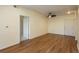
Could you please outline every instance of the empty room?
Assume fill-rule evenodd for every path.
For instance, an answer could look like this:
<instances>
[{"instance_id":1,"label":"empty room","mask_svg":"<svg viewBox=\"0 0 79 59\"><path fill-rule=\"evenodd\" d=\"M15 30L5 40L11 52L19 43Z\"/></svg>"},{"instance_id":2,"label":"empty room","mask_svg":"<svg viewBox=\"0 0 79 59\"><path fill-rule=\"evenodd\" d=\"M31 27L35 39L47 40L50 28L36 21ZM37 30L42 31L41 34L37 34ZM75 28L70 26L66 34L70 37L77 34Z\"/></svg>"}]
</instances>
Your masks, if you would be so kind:
<instances>
[{"instance_id":1,"label":"empty room","mask_svg":"<svg viewBox=\"0 0 79 59\"><path fill-rule=\"evenodd\" d=\"M78 18L79 10L79 6L75 5L0 5L0 53L78 53L79 47L79 26L78 28L79 22Z\"/></svg>"}]
</instances>

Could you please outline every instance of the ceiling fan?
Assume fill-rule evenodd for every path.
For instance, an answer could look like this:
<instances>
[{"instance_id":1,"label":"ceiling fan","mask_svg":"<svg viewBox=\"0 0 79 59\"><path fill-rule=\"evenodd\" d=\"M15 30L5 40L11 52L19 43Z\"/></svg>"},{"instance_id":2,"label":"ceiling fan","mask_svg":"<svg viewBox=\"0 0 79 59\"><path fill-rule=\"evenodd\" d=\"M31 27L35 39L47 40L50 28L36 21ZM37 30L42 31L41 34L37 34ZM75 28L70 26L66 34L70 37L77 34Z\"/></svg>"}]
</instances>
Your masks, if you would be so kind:
<instances>
[{"instance_id":1,"label":"ceiling fan","mask_svg":"<svg viewBox=\"0 0 79 59\"><path fill-rule=\"evenodd\" d=\"M48 18L56 17L56 15L51 13L52 12L48 13Z\"/></svg>"}]
</instances>

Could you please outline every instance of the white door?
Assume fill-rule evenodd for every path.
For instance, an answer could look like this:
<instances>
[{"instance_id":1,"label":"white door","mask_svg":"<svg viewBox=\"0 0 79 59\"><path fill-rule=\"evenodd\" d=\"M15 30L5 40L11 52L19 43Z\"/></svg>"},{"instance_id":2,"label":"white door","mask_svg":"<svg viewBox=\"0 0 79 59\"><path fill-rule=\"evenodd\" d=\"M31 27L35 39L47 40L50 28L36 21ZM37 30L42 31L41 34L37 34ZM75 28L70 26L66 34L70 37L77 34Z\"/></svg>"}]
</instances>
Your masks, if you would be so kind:
<instances>
[{"instance_id":1,"label":"white door","mask_svg":"<svg viewBox=\"0 0 79 59\"><path fill-rule=\"evenodd\" d=\"M24 16L23 23L23 36L24 40L28 40L29 36L29 17L28 16Z\"/></svg>"},{"instance_id":2,"label":"white door","mask_svg":"<svg viewBox=\"0 0 79 59\"><path fill-rule=\"evenodd\" d=\"M74 21L74 16L72 15L71 17L70 14L68 18L68 15L64 20L64 34L70 36L75 36L75 32Z\"/></svg>"}]
</instances>

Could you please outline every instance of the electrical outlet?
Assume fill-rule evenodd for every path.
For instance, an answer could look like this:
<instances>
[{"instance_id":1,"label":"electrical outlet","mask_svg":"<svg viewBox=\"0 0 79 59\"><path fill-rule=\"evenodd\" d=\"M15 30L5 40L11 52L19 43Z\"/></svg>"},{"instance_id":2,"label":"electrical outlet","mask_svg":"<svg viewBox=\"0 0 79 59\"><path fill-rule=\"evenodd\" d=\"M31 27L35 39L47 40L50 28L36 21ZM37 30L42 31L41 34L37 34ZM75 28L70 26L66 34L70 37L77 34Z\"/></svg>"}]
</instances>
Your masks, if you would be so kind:
<instances>
[{"instance_id":1,"label":"electrical outlet","mask_svg":"<svg viewBox=\"0 0 79 59\"><path fill-rule=\"evenodd\" d=\"M8 26L4 26L7 28L8 28Z\"/></svg>"}]
</instances>

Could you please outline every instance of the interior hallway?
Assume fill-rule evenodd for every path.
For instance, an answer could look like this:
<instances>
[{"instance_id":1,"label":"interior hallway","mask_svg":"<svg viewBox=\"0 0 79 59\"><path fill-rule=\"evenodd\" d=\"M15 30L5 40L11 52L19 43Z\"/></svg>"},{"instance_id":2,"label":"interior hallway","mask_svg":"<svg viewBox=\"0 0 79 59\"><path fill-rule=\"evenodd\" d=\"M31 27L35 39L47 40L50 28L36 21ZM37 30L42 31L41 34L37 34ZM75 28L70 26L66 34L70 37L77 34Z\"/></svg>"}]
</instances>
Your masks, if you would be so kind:
<instances>
[{"instance_id":1,"label":"interior hallway","mask_svg":"<svg viewBox=\"0 0 79 59\"><path fill-rule=\"evenodd\" d=\"M62 53L66 52L64 53L75 52L73 53L78 52L77 48L77 44L74 37L61 35L55 34L47 34L33 39L32 40L24 41L21 43L11 47L5 49L0 51L1 52L5 52L12 53L16 52L21 53L26 53L24 52L31 53L49 53L53 52L58 53Z\"/></svg>"}]
</instances>

